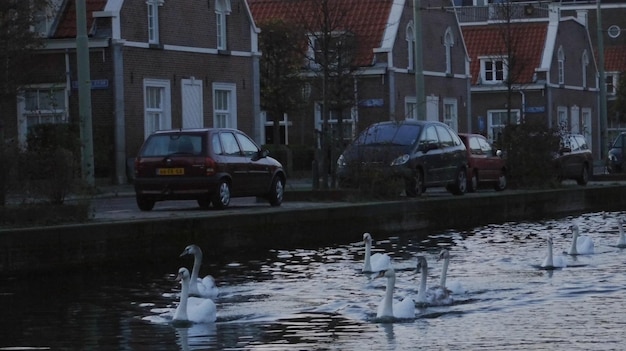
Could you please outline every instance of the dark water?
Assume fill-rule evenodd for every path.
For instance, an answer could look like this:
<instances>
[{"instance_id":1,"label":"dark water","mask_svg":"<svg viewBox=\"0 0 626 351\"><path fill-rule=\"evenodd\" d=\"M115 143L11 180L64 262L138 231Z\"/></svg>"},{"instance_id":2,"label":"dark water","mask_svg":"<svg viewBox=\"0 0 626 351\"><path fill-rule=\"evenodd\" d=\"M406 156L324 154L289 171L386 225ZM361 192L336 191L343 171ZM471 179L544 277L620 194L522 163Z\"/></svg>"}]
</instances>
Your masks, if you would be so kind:
<instances>
[{"instance_id":1,"label":"dark water","mask_svg":"<svg viewBox=\"0 0 626 351\"><path fill-rule=\"evenodd\" d=\"M191 259L165 257L162 264L80 274L70 271L53 275L21 277L2 282L0 296L3 315L0 321L0 350L33 349L71 350L465 350L626 350L625 328L626 324L626 251L615 247L618 237L617 219L625 213L591 213L557 220L489 225L461 232L451 230L434 233L425 239L408 233L390 238L383 233L372 233L376 250L392 254L397 275L395 298L417 294L416 254L425 255L429 262L429 284L437 284L441 268L435 257L441 247L448 247L453 255L448 272L448 285L457 287L453 305L417 309L415 319L386 323L375 320L376 309L384 294L385 281L361 274L364 250L360 233L354 233L354 242L339 244L333 247L256 253L252 256L215 259L206 256L200 275L211 274L218 280L220 295L216 300L218 315L217 323L176 329L161 314L173 311L178 303L179 285L172 279L181 265L191 268ZM548 272L538 268L546 254L546 238L550 233L554 238L555 257L570 246L571 236L568 227L573 222L578 223L582 233L591 236L595 243L595 255L567 257L568 267Z\"/></svg>"}]
</instances>

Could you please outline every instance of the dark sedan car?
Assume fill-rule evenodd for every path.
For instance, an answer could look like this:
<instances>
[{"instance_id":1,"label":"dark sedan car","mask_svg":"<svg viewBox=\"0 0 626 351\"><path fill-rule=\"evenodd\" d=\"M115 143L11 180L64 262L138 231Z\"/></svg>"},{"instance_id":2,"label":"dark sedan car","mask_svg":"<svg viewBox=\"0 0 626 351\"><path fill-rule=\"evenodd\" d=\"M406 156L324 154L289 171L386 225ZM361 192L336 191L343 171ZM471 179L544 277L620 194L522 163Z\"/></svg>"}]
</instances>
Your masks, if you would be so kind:
<instances>
[{"instance_id":1,"label":"dark sedan car","mask_svg":"<svg viewBox=\"0 0 626 351\"><path fill-rule=\"evenodd\" d=\"M405 194L410 197L419 196L427 187L444 186L454 195L461 195L466 192L467 182L467 158L465 146L456 133L446 125L440 122L407 120L400 122L391 121L376 123L366 128L346 149L339 158L337 172L340 185L346 186L358 184L362 175L378 174L380 179L386 180L396 178L404 180Z\"/></svg>"},{"instance_id":2,"label":"dark sedan car","mask_svg":"<svg viewBox=\"0 0 626 351\"><path fill-rule=\"evenodd\" d=\"M175 200L196 200L200 207L207 208L212 204L216 209L223 209L229 205L231 197L239 197L254 196L266 198L272 206L278 206L282 204L286 175L282 166L278 161L268 156L269 151L261 149L250 137L238 130L226 128L204 128L161 131L155 132L147 138L135 160L135 178L134 183L137 205L143 211L151 211L156 201Z\"/></svg>"},{"instance_id":3,"label":"dark sedan car","mask_svg":"<svg viewBox=\"0 0 626 351\"><path fill-rule=\"evenodd\" d=\"M495 150L484 136L477 134L459 133L459 136L467 148L468 160L468 192L473 192L477 190L479 186L484 185L492 186L497 191L501 191L505 189L507 185L507 171L504 158L503 160L501 150Z\"/></svg>"},{"instance_id":4,"label":"dark sedan car","mask_svg":"<svg viewBox=\"0 0 626 351\"><path fill-rule=\"evenodd\" d=\"M608 173L620 173L624 171L624 160L623 156L624 154L623 149L626 144L624 139L626 139L626 132L621 132L614 140L609 146L609 148L606 166Z\"/></svg>"},{"instance_id":5,"label":"dark sedan car","mask_svg":"<svg viewBox=\"0 0 626 351\"><path fill-rule=\"evenodd\" d=\"M591 177L593 168L593 158L592 153L583 135L577 134L564 134L561 138L559 151L555 158L555 164L558 180L572 179L577 181L578 185L586 185Z\"/></svg>"}]
</instances>

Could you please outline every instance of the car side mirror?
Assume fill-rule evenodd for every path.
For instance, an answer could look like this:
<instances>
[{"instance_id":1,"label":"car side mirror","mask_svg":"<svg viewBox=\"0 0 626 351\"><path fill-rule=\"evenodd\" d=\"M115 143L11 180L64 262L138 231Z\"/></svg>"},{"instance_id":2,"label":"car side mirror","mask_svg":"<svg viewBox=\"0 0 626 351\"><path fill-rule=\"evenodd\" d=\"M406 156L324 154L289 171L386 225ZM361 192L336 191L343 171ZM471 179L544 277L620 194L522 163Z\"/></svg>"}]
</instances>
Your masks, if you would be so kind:
<instances>
[{"instance_id":1,"label":"car side mirror","mask_svg":"<svg viewBox=\"0 0 626 351\"><path fill-rule=\"evenodd\" d=\"M262 158L264 158L268 156L269 154L269 150L265 149L263 149L259 151L252 157L252 161L256 161Z\"/></svg>"}]
</instances>

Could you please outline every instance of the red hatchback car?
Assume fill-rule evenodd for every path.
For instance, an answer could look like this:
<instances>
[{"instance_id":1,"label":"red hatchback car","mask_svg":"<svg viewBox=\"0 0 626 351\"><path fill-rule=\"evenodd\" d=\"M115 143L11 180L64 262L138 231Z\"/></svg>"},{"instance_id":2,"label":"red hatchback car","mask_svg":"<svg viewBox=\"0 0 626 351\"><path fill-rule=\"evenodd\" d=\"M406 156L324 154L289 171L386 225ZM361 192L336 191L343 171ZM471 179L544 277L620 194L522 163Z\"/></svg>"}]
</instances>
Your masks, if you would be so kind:
<instances>
[{"instance_id":1,"label":"red hatchback car","mask_svg":"<svg viewBox=\"0 0 626 351\"><path fill-rule=\"evenodd\" d=\"M284 169L278 161L268 156L268 151L260 148L252 139L239 130L226 128L206 128L158 131L148 137L135 160L135 178L134 183L137 205L143 211L151 211L156 201L177 200L196 200L200 207L207 208L212 204L216 209L223 209L229 206L231 197L241 197L254 196L264 198L273 206L280 206L282 202L286 176Z\"/></svg>"},{"instance_id":2,"label":"red hatchback car","mask_svg":"<svg viewBox=\"0 0 626 351\"><path fill-rule=\"evenodd\" d=\"M468 192L473 192L477 190L479 186L486 185L493 186L496 191L501 191L505 189L507 185L507 173L505 161L502 157L502 150L494 150L491 145L485 137L479 134L458 133L458 135L466 146L468 159L467 177L468 181Z\"/></svg>"}]
</instances>

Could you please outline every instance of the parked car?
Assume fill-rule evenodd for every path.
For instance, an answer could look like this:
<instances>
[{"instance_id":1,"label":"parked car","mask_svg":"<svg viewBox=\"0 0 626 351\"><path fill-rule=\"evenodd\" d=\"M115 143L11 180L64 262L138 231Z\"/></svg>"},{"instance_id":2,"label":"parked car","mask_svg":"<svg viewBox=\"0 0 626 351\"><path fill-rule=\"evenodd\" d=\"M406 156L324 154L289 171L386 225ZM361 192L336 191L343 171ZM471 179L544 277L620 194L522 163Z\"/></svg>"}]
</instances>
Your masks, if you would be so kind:
<instances>
[{"instance_id":1,"label":"parked car","mask_svg":"<svg viewBox=\"0 0 626 351\"><path fill-rule=\"evenodd\" d=\"M622 155L624 154L623 149L626 144L624 139L626 138L626 132L621 132L614 140L609 146L606 168L608 173L620 173L624 171L623 164L624 160Z\"/></svg>"},{"instance_id":2,"label":"parked car","mask_svg":"<svg viewBox=\"0 0 626 351\"><path fill-rule=\"evenodd\" d=\"M282 165L276 160L268 156L269 151L262 149L249 137L240 130L225 128L205 128L158 131L150 135L143 144L135 161L135 176L134 185L138 207L143 211L151 211L157 201L176 200L196 200L201 208L208 208L211 204L219 210L228 207L232 197L258 196L267 199L272 206L280 206L283 199L286 175Z\"/></svg>"},{"instance_id":3,"label":"parked car","mask_svg":"<svg viewBox=\"0 0 626 351\"><path fill-rule=\"evenodd\" d=\"M591 177L593 168L593 158L592 153L583 135L577 134L566 134L561 137L560 148L555 158L555 164L558 180L572 179L577 181L578 185L586 185Z\"/></svg>"},{"instance_id":4,"label":"parked car","mask_svg":"<svg viewBox=\"0 0 626 351\"><path fill-rule=\"evenodd\" d=\"M493 149L490 143L483 135L478 134L458 133L459 136L465 145L467 150L468 160L467 176L468 180L467 192L473 192L477 190L479 186L486 185L492 186L497 191L501 191L505 189L507 185L507 171L505 161L502 157L502 151Z\"/></svg>"},{"instance_id":5,"label":"parked car","mask_svg":"<svg viewBox=\"0 0 626 351\"><path fill-rule=\"evenodd\" d=\"M366 128L346 149L338 159L337 174L340 186L357 186L363 174L378 174L381 179L385 180L394 178L404 180L405 194L410 197L419 196L427 187L444 186L454 195L461 195L466 192L467 182L467 158L465 146L456 133L445 124L434 121L422 121L408 120L400 122L391 121L376 123Z\"/></svg>"}]
</instances>

